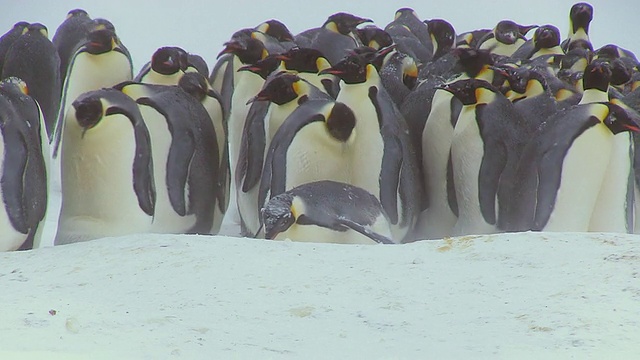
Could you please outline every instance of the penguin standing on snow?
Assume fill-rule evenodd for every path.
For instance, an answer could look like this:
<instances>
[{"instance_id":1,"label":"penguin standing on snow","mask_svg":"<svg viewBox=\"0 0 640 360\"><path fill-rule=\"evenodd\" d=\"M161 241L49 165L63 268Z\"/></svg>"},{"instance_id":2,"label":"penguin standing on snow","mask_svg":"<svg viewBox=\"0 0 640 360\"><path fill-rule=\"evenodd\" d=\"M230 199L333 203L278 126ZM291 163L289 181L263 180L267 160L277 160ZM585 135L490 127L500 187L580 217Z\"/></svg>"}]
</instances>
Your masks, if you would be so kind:
<instances>
[{"instance_id":1,"label":"penguin standing on snow","mask_svg":"<svg viewBox=\"0 0 640 360\"><path fill-rule=\"evenodd\" d=\"M103 89L83 94L73 102L64 122L64 140L61 147L62 203L55 244L59 245L105 237L149 232L155 210L156 198L150 137L137 105L131 98L115 89Z\"/></svg>"},{"instance_id":2,"label":"penguin standing on snow","mask_svg":"<svg viewBox=\"0 0 640 360\"><path fill-rule=\"evenodd\" d=\"M459 212L458 219L452 231L453 235L461 235L493 233L497 231L499 217L508 209L508 192L516 165L527 137L525 133L526 125L525 121L514 108L512 103L487 81L475 79L466 79L442 86L444 90L452 92L464 105L455 126L451 143L451 163Z\"/></svg>"},{"instance_id":3,"label":"penguin standing on snow","mask_svg":"<svg viewBox=\"0 0 640 360\"><path fill-rule=\"evenodd\" d=\"M0 83L0 145L2 156L0 168L0 231L2 235L0 241L0 251L32 249L39 244L43 223L46 213L48 196L46 162L42 148L47 145L45 130L41 128L44 123L36 102L28 94L26 83L16 78L7 78Z\"/></svg>"},{"instance_id":4,"label":"penguin standing on snow","mask_svg":"<svg viewBox=\"0 0 640 360\"><path fill-rule=\"evenodd\" d=\"M54 46L48 38L47 28L43 24L35 23L28 26L26 33L15 40L7 52L4 61L4 65L2 69L2 78L13 77L19 78L26 82L31 95L39 104L44 116L47 136L51 136L54 128L60 106L61 94L61 79L59 70L60 60L57 52Z\"/></svg>"},{"instance_id":5,"label":"penguin standing on snow","mask_svg":"<svg viewBox=\"0 0 640 360\"><path fill-rule=\"evenodd\" d=\"M608 101L599 102L605 99L611 73L606 63L594 62L585 69L585 91L581 104L560 112L551 117L526 146L516 172L514 192L512 196L515 205L510 230L563 231L588 231L594 214L600 210L594 212L604 182L611 182L611 186L617 187L622 195L614 197L624 200L615 207L601 210L624 214L626 207L625 202L628 189L629 173L624 179L616 178L608 178L608 170L612 156L616 134L628 131L640 132L637 116ZM618 221L626 222L628 218L623 215Z\"/></svg>"},{"instance_id":6,"label":"penguin standing on snow","mask_svg":"<svg viewBox=\"0 0 640 360\"><path fill-rule=\"evenodd\" d=\"M262 212L264 226L267 239L289 239L297 241L329 242L347 244L373 244L378 243L391 244L389 225L378 199L373 195L360 188L347 184L331 181L318 181L299 186L273 198L268 202Z\"/></svg>"},{"instance_id":7,"label":"penguin standing on snow","mask_svg":"<svg viewBox=\"0 0 640 360\"><path fill-rule=\"evenodd\" d=\"M410 139L407 124L381 83L380 77L374 65L368 63L362 56L351 54L333 67L322 71L338 76L342 81L341 90L336 101L346 104L354 113L356 119L355 132L359 135L355 138L351 184L358 186L378 196L382 205L390 220L394 240L411 241L413 236L412 231L423 204L422 188L419 183L419 171L417 167L416 155Z\"/></svg>"}]
</instances>

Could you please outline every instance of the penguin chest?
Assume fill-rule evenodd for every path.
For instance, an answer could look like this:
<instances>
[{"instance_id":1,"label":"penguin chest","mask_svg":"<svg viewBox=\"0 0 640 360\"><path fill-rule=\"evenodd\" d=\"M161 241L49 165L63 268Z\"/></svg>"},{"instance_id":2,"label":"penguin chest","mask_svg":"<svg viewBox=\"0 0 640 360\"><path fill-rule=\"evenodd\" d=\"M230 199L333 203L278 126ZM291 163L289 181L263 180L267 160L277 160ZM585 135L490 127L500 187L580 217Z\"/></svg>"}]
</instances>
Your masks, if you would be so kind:
<instances>
[{"instance_id":1,"label":"penguin chest","mask_svg":"<svg viewBox=\"0 0 640 360\"><path fill-rule=\"evenodd\" d=\"M589 223L601 187L603 183L611 154L613 142L613 136L606 126L602 124L598 124L589 128L575 138L565 155L562 163L560 184L556 192L556 200L548 221L542 230L549 231L588 231Z\"/></svg>"},{"instance_id":2,"label":"penguin chest","mask_svg":"<svg viewBox=\"0 0 640 360\"><path fill-rule=\"evenodd\" d=\"M327 243L350 244L376 244L376 242L369 238L357 232L350 229L343 231L339 231L315 225L307 225L293 224L288 230L277 235L275 239L278 240L288 240L302 242Z\"/></svg>"},{"instance_id":3,"label":"penguin chest","mask_svg":"<svg viewBox=\"0 0 640 360\"><path fill-rule=\"evenodd\" d=\"M433 103L432 109L427 119L422 135L422 164L425 170L425 186L429 194L429 199L432 204L446 202L447 170L447 166L449 158L454 130L451 120L451 102L454 96L450 93L445 91L437 91Z\"/></svg>"},{"instance_id":4,"label":"penguin chest","mask_svg":"<svg viewBox=\"0 0 640 360\"><path fill-rule=\"evenodd\" d=\"M150 69L149 73L141 79L141 83L160 85L177 85L180 79L184 74L184 72L180 70L173 74L166 75L158 73L152 69Z\"/></svg>"},{"instance_id":5,"label":"penguin chest","mask_svg":"<svg viewBox=\"0 0 640 360\"><path fill-rule=\"evenodd\" d=\"M351 141L343 143L331 137L324 122L316 121L299 130L289 147L287 152L286 191L303 184L321 180L331 180L349 183L350 164L348 154L352 148Z\"/></svg>"},{"instance_id":6,"label":"penguin chest","mask_svg":"<svg viewBox=\"0 0 640 360\"><path fill-rule=\"evenodd\" d=\"M115 225L113 231L118 234L120 227L136 232L144 232L147 227L138 227L142 224L149 225L151 218L140 209L133 185L133 165L136 147L132 124L125 116L119 114L106 117L93 128L88 130L82 135L83 130L74 119L68 117L65 126L65 137L62 146L62 209L61 218L74 217L90 218Z\"/></svg>"},{"instance_id":7,"label":"penguin chest","mask_svg":"<svg viewBox=\"0 0 640 360\"><path fill-rule=\"evenodd\" d=\"M260 90L264 82L262 78L254 74L246 74L246 72L241 72L234 77L241 80L235 89L232 99L232 104L228 126L228 135L229 151L232 169L235 171L235 167L237 163L243 130L248 112L251 105L246 105L247 101L256 95Z\"/></svg>"},{"instance_id":8,"label":"penguin chest","mask_svg":"<svg viewBox=\"0 0 640 360\"><path fill-rule=\"evenodd\" d=\"M495 226L487 224L481 212L479 194L479 176L481 164L484 156L484 144L477 121L475 107L465 106L462 111L455 127L452 140L451 151L454 181L459 210L459 217L454 230L455 235L474 233L486 233L495 231Z\"/></svg>"},{"instance_id":9,"label":"penguin chest","mask_svg":"<svg viewBox=\"0 0 640 360\"><path fill-rule=\"evenodd\" d=\"M80 94L90 91L112 86L124 81L131 80L132 76L131 64L125 55L116 51L111 51L106 53L98 55L94 55L87 53L81 53L77 55L67 76L65 87L65 108L71 104Z\"/></svg>"}]
</instances>

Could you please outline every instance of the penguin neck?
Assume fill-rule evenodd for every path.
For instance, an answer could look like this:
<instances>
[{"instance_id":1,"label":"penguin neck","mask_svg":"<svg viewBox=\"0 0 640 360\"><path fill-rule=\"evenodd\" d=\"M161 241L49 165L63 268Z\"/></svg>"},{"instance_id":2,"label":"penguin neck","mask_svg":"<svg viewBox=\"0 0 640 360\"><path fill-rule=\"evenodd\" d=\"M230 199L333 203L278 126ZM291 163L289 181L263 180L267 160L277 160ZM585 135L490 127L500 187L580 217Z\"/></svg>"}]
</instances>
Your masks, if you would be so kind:
<instances>
[{"instance_id":1,"label":"penguin neck","mask_svg":"<svg viewBox=\"0 0 640 360\"><path fill-rule=\"evenodd\" d=\"M608 92L597 89L586 89L583 93L582 97L579 104L587 104L599 102L608 102L609 100Z\"/></svg>"},{"instance_id":2,"label":"penguin neck","mask_svg":"<svg viewBox=\"0 0 640 360\"><path fill-rule=\"evenodd\" d=\"M536 79L532 79L527 82L525 94L525 98L533 98L545 93L545 89L540 81Z\"/></svg>"},{"instance_id":3,"label":"penguin neck","mask_svg":"<svg viewBox=\"0 0 640 360\"><path fill-rule=\"evenodd\" d=\"M544 48L540 49L533 54L530 59L532 60L537 58L541 56L550 55L563 55L564 53L559 45L558 45L551 48Z\"/></svg>"},{"instance_id":4,"label":"penguin neck","mask_svg":"<svg viewBox=\"0 0 640 360\"><path fill-rule=\"evenodd\" d=\"M568 38L570 39L570 43L575 41L580 40L590 41L589 37L588 32L587 30L581 27L580 28L579 27L575 33L574 33L570 31Z\"/></svg>"}]
</instances>

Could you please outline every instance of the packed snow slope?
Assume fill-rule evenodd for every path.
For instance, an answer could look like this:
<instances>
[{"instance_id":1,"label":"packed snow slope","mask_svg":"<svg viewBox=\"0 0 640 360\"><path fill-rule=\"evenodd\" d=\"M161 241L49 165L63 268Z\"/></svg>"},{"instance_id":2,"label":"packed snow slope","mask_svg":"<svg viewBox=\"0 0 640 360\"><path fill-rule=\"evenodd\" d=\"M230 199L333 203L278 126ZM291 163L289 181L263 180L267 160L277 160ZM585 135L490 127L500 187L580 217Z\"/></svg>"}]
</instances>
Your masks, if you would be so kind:
<instances>
[{"instance_id":1,"label":"packed snow slope","mask_svg":"<svg viewBox=\"0 0 640 360\"><path fill-rule=\"evenodd\" d=\"M616 234L523 233L465 237L400 245L376 246L297 243L213 236L142 235L97 240L83 243L0 254L0 359L159 359L266 358L303 359L326 358L365 359L472 358L577 358L637 358L640 350L640 244L637 236Z\"/></svg>"}]
</instances>

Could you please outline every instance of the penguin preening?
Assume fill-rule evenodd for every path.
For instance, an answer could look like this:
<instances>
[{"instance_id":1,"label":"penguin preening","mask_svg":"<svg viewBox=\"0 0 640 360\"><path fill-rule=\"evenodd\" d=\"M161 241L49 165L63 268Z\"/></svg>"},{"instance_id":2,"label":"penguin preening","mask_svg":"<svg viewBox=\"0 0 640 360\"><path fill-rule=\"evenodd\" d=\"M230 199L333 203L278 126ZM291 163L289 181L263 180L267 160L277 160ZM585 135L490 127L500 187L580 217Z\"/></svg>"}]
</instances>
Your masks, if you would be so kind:
<instances>
[{"instance_id":1,"label":"penguin preening","mask_svg":"<svg viewBox=\"0 0 640 360\"><path fill-rule=\"evenodd\" d=\"M0 82L0 145L2 156L0 160L0 230L2 234L0 242L0 251L33 249L39 244L48 204L46 155L42 150L48 145L41 113L35 100L28 95L28 89L25 82L16 78L9 78Z\"/></svg>"},{"instance_id":2,"label":"penguin preening","mask_svg":"<svg viewBox=\"0 0 640 360\"><path fill-rule=\"evenodd\" d=\"M150 136L135 100L115 89L103 89L84 93L73 102L64 122L64 140L61 147L62 204L55 243L57 245L89 240L109 236L116 236L149 232L155 211L156 197Z\"/></svg>"},{"instance_id":3,"label":"penguin preening","mask_svg":"<svg viewBox=\"0 0 640 360\"><path fill-rule=\"evenodd\" d=\"M394 243L390 237L389 225L379 202L375 196L360 188L347 184L331 181L318 181L301 185L270 199L262 211L262 216L267 239L287 239L298 241L326 242L348 244L373 244L377 243L390 244Z\"/></svg>"}]
</instances>

